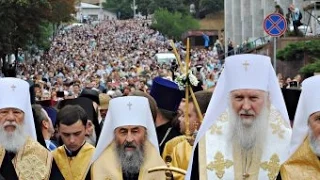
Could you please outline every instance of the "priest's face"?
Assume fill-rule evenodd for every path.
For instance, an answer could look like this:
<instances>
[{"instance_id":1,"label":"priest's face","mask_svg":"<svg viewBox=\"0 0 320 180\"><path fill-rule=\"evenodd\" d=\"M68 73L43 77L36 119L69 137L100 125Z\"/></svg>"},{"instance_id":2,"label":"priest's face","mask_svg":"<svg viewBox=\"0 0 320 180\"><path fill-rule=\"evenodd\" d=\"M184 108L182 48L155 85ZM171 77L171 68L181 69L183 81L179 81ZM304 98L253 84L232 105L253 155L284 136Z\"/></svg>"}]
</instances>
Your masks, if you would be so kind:
<instances>
[{"instance_id":1,"label":"priest's face","mask_svg":"<svg viewBox=\"0 0 320 180\"><path fill-rule=\"evenodd\" d=\"M15 108L2 108L4 109L0 109L0 123L2 127L3 127L5 131L10 133L15 131L17 127L17 125L19 125L23 124L24 118L24 113L22 110Z\"/></svg>"},{"instance_id":2,"label":"priest's face","mask_svg":"<svg viewBox=\"0 0 320 180\"><path fill-rule=\"evenodd\" d=\"M74 151L78 150L83 144L85 140L86 131L86 127L81 120L78 120L77 122L71 125L59 124L58 131L60 136L62 140L65 145L69 150Z\"/></svg>"},{"instance_id":3,"label":"priest's face","mask_svg":"<svg viewBox=\"0 0 320 180\"><path fill-rule=\"evenodd\" d=\"M193 103L191 102L192 103L188 103L188 109L189 125L189 129L192 134L195 130L195 129L199 127L200 123L200 121L197 114ZM179 117L180 125L180 130L182 134L185 134L186 128L186 123L185 125L186 120L185 113L184 111Z\"/></svg>"},{"instance_id":4,"label":"priest's face","mask_svg":"<svg viewBox=\"0 0 320 180\"><path fill-rule=\"evenodd\" d=\"M24 130L24 112L19 109L13 108L2 108L4 109L0 109L0 142L1 146L5 148L7 150L13 152L17 152L24 144L27 138L26 132Z\"/></svg>"},{"instance_id":5,"label":"priest's face","mask_svg":"<svg viewBox=\"0 0 320 180\"><path fill-rule=\"evenodd\" d=\"M122 170L127 176L131 176L138 173L143 162L144 156L144 143L146 139L146 130L144 127L140 126L124 126L117 128L115 131L115 139L117 147L118 158L119 158Z\"/></svg>"},{"instance_id":6,"label":"priest's face","mask_svg":"<svg viewBox=\"0 0 320 180\"><path fill-rule=\"evenodd\" d=\"M232 108L236 114L238 114L241 119L243 124L247 126L251 126L253 122L260 113L266 102L266 92L262 91L263 90L243 89L238 89L240 90L235 90L231 92L231 102Z\"/></svg>"},{"instance_id":7,"label":"priest's face","mask_svg":"<svg viewBox=\"0 0 320 180\"><path fill-rule=\"evenodd\" d=\"M122 126L115 129L115 140L117 144L123 146L125 152L135 151L137 148L137 147L142 145L143 143L144 145L146 134L146 130L144 127L140 126Z\"/></svg>"},{"instance_id":8,"label":"priest's face","mask_svg":"<svg viewBox=\"0 0 320 180\"><path fill-rule=\"evenodd\" d=\"M320 111L313 113L309 118L309 134L310 144L311 148L316 155L320 157Z\"/></svg>"}]
</instances>

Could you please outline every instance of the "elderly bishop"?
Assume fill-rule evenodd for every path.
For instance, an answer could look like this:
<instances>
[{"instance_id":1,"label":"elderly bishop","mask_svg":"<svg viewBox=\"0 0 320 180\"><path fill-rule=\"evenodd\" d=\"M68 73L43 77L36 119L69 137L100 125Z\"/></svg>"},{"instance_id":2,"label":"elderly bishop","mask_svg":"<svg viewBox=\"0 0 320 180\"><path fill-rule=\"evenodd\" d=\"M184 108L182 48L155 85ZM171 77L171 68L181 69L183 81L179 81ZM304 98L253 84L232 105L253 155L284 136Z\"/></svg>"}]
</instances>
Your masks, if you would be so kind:
<instances>
[{"instance_id":1,"label":"elderly bishop","mask_svg":"<svg viewBox=\"0 0 320 180\"><path fill-rule=\"evenodd\" d=\"M17 179L24 180L32 179L33 180L64 179L63 178L52 156L48 150L36 141L36 134L29 94L29 84L25 81L15 78L1 78L0 83L1 90L0 91L0 176L4 177L4 179L17 180Z\"/></svg>"},{"instance_id":2,"label":"elderly bishop","mask_svg":"<svg viewBox=\"0 0 320 180\"><path fill-rule=\"evenodd\" d=\"M287 180L295 179L304 180L312 180L319 179L320 175L320 102L319 104L320 98L319 90L320 88L320 77L318 74L317 76L311 77L303 81L302 86L302 92L300 96L295 116L295 119L293 129L293 133L290 146L290 158L282 165L281 170L281 179L279 175L278 179Z\"/></svg>"},{"instance_id":3,"label":"elderly bishop","mask_svg":"<svg viewBox=\"0 0 320 180\"><path fill-rule=\"evenodd\" d=\"M269 57L258 55L247 54L227 57L225 65L208 107L204 120L200 128L194 144L193 161L190 162L186 179L208 179L213 180L217 179L254 180L274 180L278 174L282 163L287 160L289 143L291 135L291 130L287 112L280 88L274 70L271 65Z\"/></svg>"},{"instance_id":4,"label":"elderly bishop","mask_svg":"<svg viewBox=\"0 0 320 180\"><path fill-rule=\"evenodd\" d=\"M148 99L144 97L132 96L114 98L110 102L108 111L97 147L93 157L93 163L91 167L91 179L130 180L165 180L165 172L160 172L148 173L148 169L160 166L166 166L159 153L157 137L154 124L153 119L149 105Z\"/></svg>"}]
</instances>

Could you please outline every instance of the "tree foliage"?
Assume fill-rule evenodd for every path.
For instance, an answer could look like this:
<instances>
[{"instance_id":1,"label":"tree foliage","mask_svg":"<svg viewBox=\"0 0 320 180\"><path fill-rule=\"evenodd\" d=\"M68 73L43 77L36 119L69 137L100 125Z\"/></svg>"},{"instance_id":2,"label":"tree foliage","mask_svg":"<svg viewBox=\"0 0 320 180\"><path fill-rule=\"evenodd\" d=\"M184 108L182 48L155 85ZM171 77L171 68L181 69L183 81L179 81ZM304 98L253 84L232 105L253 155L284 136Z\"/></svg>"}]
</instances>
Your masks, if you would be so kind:
<instances>
[{"instance_id":1,"label":"tree foliage","mask_svg":"<svg viewBox=\"0 0 320 180\"><path fill-rule=\"evenodd\" d=\"M182 14L187 14L189 11L189 7L185 4L184 0L153 0L153 5L151 6L155 8L154 11L161 9L166 9L170 12L172 13L177 12L184 13Z\"/></svg>"},{"instance_id":2,"label":"tree foliage","mask_svg":"<svg viewBox=\"0 0 320 180\"><path fill-rule=\"evenodd\" d=\"M198 21L191 16L189 15L183 15L182 13L178 12L171 13L166 9L160 9L155 12L152 27L158 30L162 33L170 37L177 38L175 39L180 39L182 34L187 31L193 29L198 29L199 25Z\"/></svg>"},{"instance_id":3,"label":"tree foliage","mask_svg":"<svg viewBox=\"0 0 320 180\"><path fill-rule=\"evenodd\" d=\"M309 41L303 41L295 43L292 43L288 45L283 49L277 52L277 59L285 61L301 60L306 58L306 55L310 63L306 65L300 69L300 72L306 75L312 74L315 72L320 72L320 58L319 60L320 54L320 40L313 40Z\"/></svg>"},{"instance_id":4,"label":"tree foliage","mask_svg":"<svg viewBox=\"0 0 320 180\"><path fill-rule=\"evenodd\" d=\"M75 5L71 3L75 0L6 0L2 0L0 3L0 59L4 60L7 55L15 54L16 57L19 49L25 50L32 46L36 46L45 49L49 47L50 43L49 37L52 33L52 26L49 24L53 23L64 22L70 20L71 15L70 14L75 12L74 6ZM3 61L3 66L5 66L6 61Z\"/></svg>"},{"instance_id":5,"label":"tree foliage","mask_svg":"<svg viewBox=\"0 0 320 180\"><path fill-rule=\"evenodd\" d=\"M103 8L109 11L113 12L117 14L118 18L123 19L128 19L133 17L133 11L131 7L132 3L132 0L109 0L104 3L103 4Z\"/></svg>"},{"instance_id":6,"label":"tree foliage","mask_svg":"<svg viewBox=\"0 0 320 180\"><path fill-rule=\"evenodd\" d=\"M315 72L320 72L320 59L317 59L315 62L308 64L300 69L300 72L306 75L311 75Z\"/></svg>"},{"instance_id":7,"label":"tree foliage","mask_svg":"<svg viewBox=\"0 0 320 180\"><path fill-rule=\"evenodd\" d=\"M58 24L62 22L67 22L73 19L74 18L70 15L72 14L75 14L75 0L48 0L51 5L52 11L50 18L50 22Z\"/></svg>"},{"instance_id":8,"label":"tree foliage","mask_svg":"<svg viewBox=\"0 0 320 180\"><path fill-rule=\"evenodd\" d=\"M320 57L320 40L312 40L310 41L303 41L289 44L283 49L277 52L277 59L285 61L297 60L301 59L306 55L312 60L314 60L319 57Z\"/></svg>"}]
</instances>

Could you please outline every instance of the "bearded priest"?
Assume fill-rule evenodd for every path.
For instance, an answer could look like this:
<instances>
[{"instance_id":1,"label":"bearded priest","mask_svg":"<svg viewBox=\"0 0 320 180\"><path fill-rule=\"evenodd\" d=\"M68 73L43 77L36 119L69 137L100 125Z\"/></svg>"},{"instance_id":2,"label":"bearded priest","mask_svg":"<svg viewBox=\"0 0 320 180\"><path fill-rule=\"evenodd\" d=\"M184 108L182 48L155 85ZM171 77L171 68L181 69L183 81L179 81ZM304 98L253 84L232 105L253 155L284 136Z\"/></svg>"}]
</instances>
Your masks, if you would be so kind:
<instances>
[{"instance_id":1,"label":"bearded priest","mask_svg":"<svg viewBox=\"0 0 320 180\"><path fill-rule=\"evenodd\" d=\"M47 149L37 142L36 138L36 134L31 105L30 101L29 86L28 82L15 78L0 78L0 85L1 89L0 98L0 175L7 179L14 180L23 179L42 180L55 179L59 180L63 178L51 154Z\"/></svg>"},{"instance_id":2,"label":"bearded priest","mask_svg":"<svg viewBox=\"0 0 320 180\"><path fill-rule=\"evenodd\" d=\"M92 159L93 163L91 167L91 179L130 180L147 180L145 179L161 180L165 180L165 172L160 172L148 173L148 169L165 165L159 153L157 137L148 99L144 97L132 96L127 96L125 97L120 97L110 100L109 107L99 141L96 150Z\"/></svg>"},{"instance_id":3,"label":"bearded priest","mask_svg":"<svg viewBox=\"0 0 320 180\"><path fill-rule=\"evenodd\" d=\"M225 65L210 102L202 124L197 135L194 145L193 161L190 160L186 179L208 179L212 180L219 179L252 180L264 180L275 179L279 172L281 164L287 160L289 143L291 136L291 128L289 122L288 114L277 78L269 57L260 55L245 54L227 57Z\"/></svg>"},{"instance_id":4,"label":"bearded priest","mask_svg":"<svg viewBox=\"0 0 320 180\"><path fill-rule=\"evenodd\" d=\"M320 175L320 102L319 104L320 98L319 90L320 88L320 75L316 75L318 76L311 77L307 79L302 82L302 90L294 119L293 133L290 146L290 158L282 165L281 170L281 176L282 180L301 179L299 180L310 179L319 179Z\"/></svg>"}]
</instances>

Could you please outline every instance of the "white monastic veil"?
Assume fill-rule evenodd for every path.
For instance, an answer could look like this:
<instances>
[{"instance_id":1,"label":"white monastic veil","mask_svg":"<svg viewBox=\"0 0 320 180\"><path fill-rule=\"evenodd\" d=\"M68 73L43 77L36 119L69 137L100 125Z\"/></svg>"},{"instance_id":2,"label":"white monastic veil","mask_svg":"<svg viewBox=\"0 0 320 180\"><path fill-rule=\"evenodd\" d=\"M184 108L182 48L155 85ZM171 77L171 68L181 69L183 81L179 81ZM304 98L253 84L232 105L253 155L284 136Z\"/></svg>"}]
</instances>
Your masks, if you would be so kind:
<instances>
[{"instance_id":1,"label":"white monastic veil","mask_svg":"<svg viewBox=\"0 0 320 180\"><path fill-rule=\"evenodd\" d=\"M17 78L12 78L6 77L8 78L0 78L0 109L5 108L16 108L22 110L24 113L24 127L25 131L32 139L37 140L37 136L36 134L34 120L32 112L32 108L30 100L29 84L25 81Z\"/></svg>"},{"instance_id":2,"label":"white monastic veil","mask_svg":"<svg viewBox=\"0 0 320 180\"><path fill-rule=\"evenodd\" d=\"M295 115L291 141L290 144L290 150L289 157L293 155L303 142L306 137L308 134L308 120L310 115L315 112L320 111L320 96L319 92L320 88L320 75L317 75L304 80L302 84L302 89L299 100Z\"/></svg>"},{"instance_id":3,"label":"white monastic veil","mask_svg":"<svg viewBox=\"0 0 320 180\"><path fill-rule=\"evenodd\" d=\"M289 127L290 125L289 119L287 111L281 90L279 84L277 77L271 63L270 57L260 55L248 54L241 55L237 55L231 56L226 58L224 68L218 81L208 107L202 124L201 125L194 144L193 149L192 157L190 159L186 177L185 180L189 180L190 179L193 160L193 156L195 148L201 139L205 134L215 123L216 119L228 108L229 95L232 90L241 89L256 89L263 90L269 93L270 100L272 105L280 112L282 116L285 121L285 125Z\"/></svg>"},{"instance_id":4,"label":"white monastic veil","mask_svg":"<svg viewBox=\"0 0 320 180\"><path fill-rule=\"evenodd\" d=\"M154 146L157 151L159 151L158 142L152 115L150 108L148 99L144 97L134 96L128 96L124 97L120 97L113 99L111 99L109 103L109 107L104 123L100 136L95 152L92 158L91 163L97 160L106 148L111 144L114 139L114 130L118 127L128 125L136 125L145 127L147 129L148 139L153 146Z\"/></svg>"}]
</instances>

